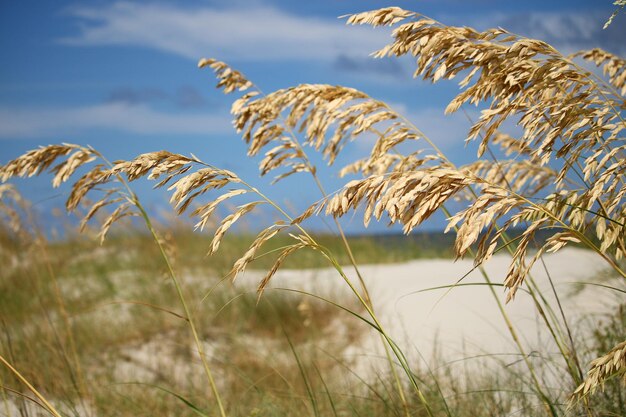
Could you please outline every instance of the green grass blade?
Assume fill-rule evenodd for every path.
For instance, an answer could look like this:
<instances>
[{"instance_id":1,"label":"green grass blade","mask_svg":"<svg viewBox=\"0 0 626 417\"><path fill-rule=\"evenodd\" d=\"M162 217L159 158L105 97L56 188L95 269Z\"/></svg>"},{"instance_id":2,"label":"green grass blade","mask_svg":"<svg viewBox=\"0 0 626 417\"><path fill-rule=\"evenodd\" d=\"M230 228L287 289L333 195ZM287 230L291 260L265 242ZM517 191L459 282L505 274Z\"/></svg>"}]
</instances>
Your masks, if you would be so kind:
<instances>
[{"instance_id":1,"label":"green grass blade","mask_svg":"<svg viewBox=\"0 0 626 417\"><path fill-rule=\"evenodd\" d=\"M329 389L321 373L321 372L316 364L313 364L313 365L324 388L324 390L326 394L334 416L338 417L337 408L336 410L335 402Z\"/></svg>"},{"instance_id":2,"label":"green grass blade","mask_svg":"<svg viewBox=\"0 0 626 417\"><path fill-rule=\"evenodd\" d=\"M283 331L286 339L297 363L304 384L312 406L314 415L318 417L320 416L316 398L315 396L306 371L294 346L286 331Z\"/></svg>"},{"instance_id":3,"label":"green grass blade","mask_svg":"<svg viewBox=\"0 0 626 417\"><path fill-rule=\"evenodd\" d=\"M212 417L206 413L192 402L181 395L175 392L161 386L153 384L148 383L136 382L131 382L129 383L122 383L125 385L143 385L160 390L166 393L171 395L179 400L183 403L192 411L196 414L203 417Z\"/></svg>"}]
</instances>

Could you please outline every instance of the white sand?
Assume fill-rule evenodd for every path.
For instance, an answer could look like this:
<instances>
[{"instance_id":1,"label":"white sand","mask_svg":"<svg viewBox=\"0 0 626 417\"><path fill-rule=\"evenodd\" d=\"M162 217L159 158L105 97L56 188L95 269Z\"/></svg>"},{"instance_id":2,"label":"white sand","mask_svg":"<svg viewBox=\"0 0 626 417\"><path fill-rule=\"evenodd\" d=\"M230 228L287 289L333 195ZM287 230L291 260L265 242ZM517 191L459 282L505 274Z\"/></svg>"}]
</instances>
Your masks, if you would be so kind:
<instances>
[{"instance_id":1,"label":"white sand","mask_svg":"<svg viewBox=\"0 0 626 417\"><path fill-rule=\"evenodd\" d=\"M517 351L493 296L486 285L458 287L446 293L446 289L423 292L418 291L439 286L451 285L473 268L470 260L457 261L432 259L389 265L364 265L361 270L372 297L376 311L390 335L412 356L419 353L430 360L435 348L448 359L462 358L481 353L511 353ZM573 322L586 319L598 320L591 316L607 312L617 303L616 292L594 286L585 286L583 291L573 296L577 281L590 281L608 265L591 251L565 248L556 254L548 254L544 259L562 303L567 318ZM340 300L350 296L345 283L333 269L317 270L281 270L274 278L270 286L302 290ZM529 295L520 290L514 300L504 306L521 338L525 341L528 350L551 348L545 341L547 335ZM510 256L497 255L484 265L493 283L502 283L510 261ZM380 339L373 335L364 339L361 346L355 348L355 355L380 356ZM547 276L542 264L538 263L532 271L534 279L555 306ZM237 279L246 287L258 283L263 274L255 271ZM464 279L462 283L485 283L482 275L476 270ZM357 284L352 267L344 267L351 280ZM496 287L496 293L504 304L505 295L502 287Z\"/></svg>"}]
</instances>

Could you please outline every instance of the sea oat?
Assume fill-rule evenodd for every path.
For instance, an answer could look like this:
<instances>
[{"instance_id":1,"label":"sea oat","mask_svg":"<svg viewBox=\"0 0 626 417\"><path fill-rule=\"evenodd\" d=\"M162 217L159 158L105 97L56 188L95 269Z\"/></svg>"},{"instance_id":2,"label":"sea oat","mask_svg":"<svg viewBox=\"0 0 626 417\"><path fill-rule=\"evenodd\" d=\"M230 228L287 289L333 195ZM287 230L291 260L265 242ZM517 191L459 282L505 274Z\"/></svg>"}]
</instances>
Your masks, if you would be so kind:
<instances>
[{"instance_id":1,"label":"sea oat","mask_svg":"<svg viewBox=\"0 0 626 417\"><path fill-rule=\"evenodd\" d=\"M56 174L53 180L53 184L56 188L63 182L65 182L76 169L82 165L92 161L94 154L90 149L78 145L70 144L42 146L35 150L30 151L20 157L9 162L0 169L0 179L5 182L12 177L30 177L35 176L49 169ZM51 168L51 166L57 159L70 155L67 160Z\"/></svg>"},{"instance_id":2,"label":"sea oat","mask_svg":"<svg viewBox=\"0 0 626 417\"><path fill-rule=\"evenodd\" d=\"M199 61L198 66L199 68L203 68L207 66L211 68L215 71L216 75L220 81L217 86L219 88L223 88L226 94L230 93L236 90L240 91L244 91L251 87L252 83L245 78L239 71L234 70L229 66L223 62L212 59L203 58Z\"/></svg>"},{"instance_id":3,"label":"sea oat","mask_svg":"<svg viewBox=\"0 0 626 417\"><path fill-rule=\"evenodd\" d=\"M596 48L591 50L578 52L572 55L572 57L579 57L592 62L597 66L602 68L604 74L608 76L612 85L620 91L621 95L626 95L626 61L621 58L599 48Z\"/></svg>"},{"instance_id":4,"label":"sea oat","mask_svg":"<svg viewBox=\"0 0 626 417\"><path fill-rule=\"evenodd\" d=\"M346 23L355 25L360 24L367 24L375 27L378 26L390 26L411 17L418 16L418 14L416 13L404 10L398 7L388 7L366 12L350 15Z\"/></svg>"},{"instance_id":5,"label":"sea oat","mask_svg":"<svg viewBox=\"0 0 626 417\"><path fill-rule=\"evenodd\" d=\"M578 386L573 395L572 400L580 400L585 396L593 393L599 388L601 389L606 381L612 377L621 376L624 384L626 384L626 341L618 344L607 353L591 362L591 367L588 371L584 382Z\"/></svg>"},{"instance_id":6,"label":"sea oat","mask_svg":"<svg viewBox=\"0 0 626 417\"><path fill-rule=\"evenodd\" d=\"M30 177L49 171L54 175L52 181L53 187L58 187L69 179L79 168L87 166L101 156L91 148L65 143L60 145L49 145L29 152L9 162L0 169L0 178L5 181L13 177ZM66 209L73 212L85 198L87 194L99 186L108 186L101 190L105 196L91 206L81 222L81 229L83 229L88 221L93 218L98 211L105 206L117 204L117 206L102 224L99 234L102 242L113 223L125 217L135 215L127 196L120 196L120 188L110 183L117 173L107 168L102 164L95 164L73 184L66 202ZM58 160L62 161L54 165Z\"/></svg>"},{"instance_id":7,"label":"sea oat","mask_svg":"<svg viewBox=\"0 0 626 417\"><path fill-rule=\"evenodd\" d=\"M272 266L261 281L257 289L259 299L260 298L271 279L276 273L280 267L289 256L302 248L306 247L306 245L299 243L287 247L287 248L282 251Z\"/></svg>"},{"instance_id":8,"label":"sea oat","mask_svg":"<svg viewBox=\"0 0 626 417\"><path fill-rule=\"evenodd\" d=\"M308 247L315 250L319 250L317 244L311 240L309 236L303 235L296 235L290 234L291 238L295 239L297 243L287 246L279 255L272 266L261 281L257 289L259 299L260 298L272 278L281 266L289 256L301 249Z\"/></svg>"},{"instance_id":9,"label":"sea oat","mask_svg":"<svg viewBox=\"0 0 626 417\"><path fill-rule=\"evenodd\" d=\"M224 218L217 229L213 238L210 245L210 249L209 254L215 253L220 245L222 239L226 232L230 227L237 222L237 220L254 209L257 205L266 203L263 201L254 201L237 207L234 213L231 214Z\"/></svg>"},{"instance_id":10,"label":"sea oat","mask_svg":"<svg viewBox=\"0 0 626 417\"><path fill-rule=\"evenodd\" d=\"M30 241L32 237L24 222L24 215L30 211L30 204L22 196L12 184L0 184L0 223L3 227L6 226L23 241Z\"/></svg>"},{"instance_id":11,"label":"sea oat","mask_svg":"<svg viewBox=\"0 0 626 417\"><path fill-rule=\"evenodd\" d=\"M267 242L288 226L281 222L281 223L274 224L263 230L259 233L247 251L234 264L229 274L234 281L239 273L243 273L249 263L255 259L256 254L261 247Z\"/></svg>"}]
</instances>

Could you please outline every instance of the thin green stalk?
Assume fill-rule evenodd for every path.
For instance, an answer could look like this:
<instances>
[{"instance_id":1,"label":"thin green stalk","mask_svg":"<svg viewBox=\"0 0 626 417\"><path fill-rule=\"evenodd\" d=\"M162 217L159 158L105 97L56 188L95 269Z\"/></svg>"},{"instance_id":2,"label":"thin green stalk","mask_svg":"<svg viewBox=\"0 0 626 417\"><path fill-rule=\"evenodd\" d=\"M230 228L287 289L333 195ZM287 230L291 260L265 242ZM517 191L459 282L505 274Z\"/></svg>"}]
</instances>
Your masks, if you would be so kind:
<instances>
[{"instance_id":1,"label":"thin green stalk","mask_svg":"<svg viewBox=\"0 0 626 417\"><path fill-rule=\"evenodd\" d=\"M529 370L536 390L547 408L547 411L556 417L558 415L552 404L549 400L547 396L543 391L535 372L534 367L530 361L521 341L499 297L495 291L493 284L486 271L482 266L478 266L479 271L488 285L490 291L504 320L508 330L522 357L524 362ZM451 218L451 214L443 204L442 209L445 215ZM468 252L473 256L474 254L471 248ZM454 229L458 229L456 225Z\"/></svg>"},{"instance_id":2,"label":"thin green stalk","mask_svg":"<svg viewBox=\"0 0 626 417\"><path fill-rule=\"evenodd\" d=\"M532 275L529 274L529 282L528 289L538 311L556 344L565 362L576 385L580 383L579 377L582 373L576 354L576 350L572 340L571 349L569 352L564 348L564 344L561 339L556 334L552 324L546 315L538 299L537 294L543 300L543 304L547 307L550 314L555 323L559 323L558 322L550 305L540 291L536 290L537 287ZM512 248L507 245L507 249L512 256L514 252ZM508 239L508 235L505 231L502 235L502 239ZM566 319L564 323L569 334L571 335ZM572 354L574 358L574 365L572 365L570 358ZM556 298L560 308L560 302L555 291ZM488 148L493 158L496 159L492 151ZM588 415L591 415L591 411L587 408ZM509 191L513 192L509 183ZM540 257L543 263L543 257ZM559 327L556 328L560 331Z\"/></svg>"},{"instance_id":3,"label":"thin green stalk","mask_svg":"<svg viewBox=\"0 0 626 417\"><path fill-rule=\"evenodd\" d=\"M333 266L344 280L351 290L357 297L372 319L378 328L380 333L392 350L408 377L410 382L426 411L430 417L434 417L434 415L412 372L406 358L402 352L385 331L378 319L365 300L361 296L345 274L345 273L334 257L328 253L323 252L325 257L330 261Z\"/></svg>"},{"instance_id":4,"label":"thin green stalk","mask_svg":"<svg viewBox=\"0 0 626 417\"><path fill-rule=\"evenodd\" d=\"M189 400L181 395L175 392L160 386L154 384L138 382L131 382L129 383L123 383L126 385L143 385L160 390L174 397L183 403L193 412L198 415L202 417L210 417L206 413L193 403Z\"/></svg>"},{"instance_id":5,"label":"thin green stalk","mask_svg":"<svg viewBox=\"0 0 626 417\"><path fill-rule=\"evenodd\" d=\"M393 390L393 380L389 385L385 379L384 379L382 374L377 374L376 377L379 386L381 386L384 391L385 396L395 402L395 398L394 398L392 390ZM392 410L391 410L395 416L400 417L401 417L401 415L399 411L394 409Z\"/></svg>"},{"instance_id":6,"label":"thin green stalk","mask_svg":"<svg viewBox=\"0 0 626 417\"><path fill-rule=\"evenodd\" d=\"M293 225L298 228L322 253L327 259L345 282L372 319L378 330L400 363L409 378L411 384L430 417L435 417L412 372L404 355L383 328L376 315L366 300L356 288L347 276L337 261L330 252L317 243L313 237L299 224ZM288 221L293 222L293 218L272 200L263 194L261 191L242 180L240 180L242 184L246 186L282 214Z\"/></svg>"},{"instance_id":7,"label":"thin green stalk","mask_svg":"<svg viewBox=\"0 0 626 417\"><path fill-rule=\"evenodd\" d=\"M619 273L624 277L626 277L623 272L615 262L600 251L584 236L580 236L581 233L577 231L573 231L574 234L578 234L579 239L582 241L595 251L602 257ZM606 96L602 90L591 80L590 80L594 86L598 89L600 93L605 99L609 104L620 119L624 122L620 112L619 112L614 108L612 103ZM552 330L549 321L543 312L540 312L549 326L548 327ZM558 222L560 220L554 218L554 216L550 216L550 213L545 213L554 220ZM560 343L558 343L557 337L552 333L560 348ZM561 222L566 229L571 229L566 225ZM441 154L436 146L432 147ZM572 65L579 69L575 64L569 61ZM533 294L533 298L537 301L535 296ZM559 52L555 50L555 54ZM567 359L567 355L563 356ZM539 308L540 306L538 303L537 305Z\"/></svg>"},{"instance_id":8,"label":"thin green stalk","mask_svg":"<svg viewBox=\"0 0 626 417\"><path fill-rule=\"evenodd\" d=\"M45 407L48 412L55 417L62 417L62 416L51 403L47 401L45 397L33 386L29 382L21 373L17 370L0 354L0 362L7 368L34 394Z\"/></svg>"},{"instance_id":9,"label":"thin green stalk","mask_svg":"<svg viewBox=\"0 0 626 417\"><path fill-rule=\"evenodd\" d=\"M529 292L537 308L560 352L568 368L570 374L576 387L580 384L583 378L583 374L578 357L575 344L572 337L570 328L561 305L559 296L558 296L548 269L542 256L539 257L546 273L563 320L564 325L569 338L570 345L569 349L565 348L565 344L562 340L563 336L561 328L551 306L538 288L531 274L529 274ZM489 146L487 146L487 150L500 170L502 177L512 192L512 187L503 171L497 158ZM544 312L537 298L537 293L546 307L561 337L557 336L550 321ZM570 167L588 189L589 187L583 176L570 163ZM473 122L468 113L463 108L463 112L468 120L473 124ZM587 403L586 407L587 415L592 415ZM507 249L512 256L513 254L513 249L507 245ZM503 239L509 239L506 231L502 236ZM579 168L582 171L580 164L577 160L576 162ZM600 207L606 212L603 206ZM551 125L550 120L546 119Z\"/></svg>"},{"instance_id":10,"label":"thin green stalk","mask_svg":"<svg viewBox=\"0 0 626 417\"><path fill-rule=\"evenodd\" d=\"M72 384L77 391L77 395L79 395L79 400L83 407L86 408L84 400L86 399L80 397L81 393L78 389L78 382L72 368L72 365L68 356L66 352L65 346L61 339L61 337L50 316L49 311L45 310L42 299L38 295L39 302L42 309L42 313L45 317L52 332L55 341L67 368L70 380ZM78 414L76 407L71 398L68 398L68 402L71 404L71 408L77 416Z\"/></svg>"},{"instance_id":11,"label":"thin green stalk","mask_svg":"<svg viewBox=\"0 0 626 417\"><path fill-rule=\"evenodd\" d=\"M58 342L61 353L66 363L72 384L76 392L80 402L85 412L89 413L90 408L85 403L86 397L91 397L82 370L74 336L73 329L70 319L60 288L57 277L53 269L46 239L32 211L29 206L25 204L21 204L22 208L26 215L26 221L28 225L33 232L33 243L41 253L48 277L51 281L53 285L55 299L65 327L66 337L69 342L69 347L72 358L69 358L64 344L60 342L59 334L53 324L50 320L47 312L43 312L48 318L51 327ZM39 276L39 270L35 271Z\"/></svg>"},{"instance_id":12,"label":"thin green stalk","mask_svg":"<svg viewBox=\"0 0 626 417\"><path fill-rule=\"evenodd\" d=\"M152 223L151 220L143 206L126 181L118 174L116 174L119 181L126 189L128 193L130 201L139 211L148 229L156 243L163 258L166 264L169 276L174 284L179 300L182 306L198 352L211 388L216 400L220 413L221 417L226 417L226 413L219 392L208 363L191 311L188 306L180 283L177 277L170 260ZM101 159L110 166L113 166L105 157L98 152L94 151Z\"/></svg>"},{"instance_id":13,"label":"thin green stalk","mask_svg":"<svg viewBox=\"0 0 626 417\"><path fill-rule=\"evenodd\" d=\"M319 417L319 411L316 398L311 385L307 374L302 363L298 354L286 331L283 328L283 332L286 338L290 348L293 354L297 364L303 381L312 407L314 416Z\"/></svg>"},{"instance_id":14,"label":"thin green stalk","mask_svg":"<svg viewBox=\"0 0 626 417\"><path fill-rule=\"evenodd\" d=\"M359 281L365 300L370 306L373 313L374 311L374 306L368 289L363 278L351 248L339 221L336 217L332 217L334 221L343 243L345 249L350 261ZM388 346L381 335L381 339L390 368L406 417L410 417L411 414L401 381L395 368ZM328 196L314 169L309 171L312 176L324 199ZM290 131L304 156L308 164L310 164L308 157L297 140L294 134Z\"/></svg>"},{"instance_id":15,"label":"thin green stalk","mask_svg":"<svg viewBox=\"0 0 626 417\"><path fill-rule=\"evenodd\" d=\"M11 417L11 416L8 397L6 393L6 388L5 388L3 379L1 373L0 376L0 384L2 387L2 401L5 409L5 413L7 417Z\"/></svg>"},{"instance_id":16,"label":"thin green stalk","mask_svg":"<svg viewBox=\"0 0 626 417\"><path fill-rule=\"evenodd\" d=\"M53 270L47 248L40 240L44 238L40 235L37 240L44 259L49 277L53 284L55 298L62 317L66 332L66 336L69 342L69 347L72 358L71 362L64 345L59 342L59 346L67 366L71 381L75 388L80 402L85 412L89 413L90 407L87 406L85 397L91 397L89 390L87 388L87 384L83 373L73 332L73 328L63 298L57 278ZM52 322L50 320L50 325L53 330L56 337L60 338ZM37 226L33 223L34 230L41 230Z\"/></svg>"},{"instance_id":17,"label":"thin green stalk","mask_svg":"<svg viewBox=\"0 0 626 417\"><path fill-rule=\"evenodd\" d=\"M4 386L0 386L3 391L3 398L6 398L5 390L19 397L23 400L27 400L31 402L39 407L44 410L47 411L46 407L36 399L21 392L17 390ZM7 412L6 417L11 417L9 411L10 411L7 406ZM27 413L27 409L24 409L24 413L28 414ZM20 409L20 415L22 412Z\"/></svg>"},{"instance_id":18,"label":"thin green stalk","mask_svg":"<svg viewBox=\"0 0 626 417\"><path fill-rule=\"evenodd\" d=\"M443 405L446 413L449 417L452 415L451 411L447 402L446 396L444 394L440 384L437 377L419 350L417 351L424 361L429 374L431 378L434 382L436 389L443 401ZM437 337L434 342L435 347L439 346ZM434 350L433 357L435 358L439 355Z\"/></svg>"},{"instance_id":19,"label":"thin green stalk","mask_svg":"<svg viewBox=\"0 0 626 417\"><path fill-rule=\"evenodd\" d=\"M318 367L315 364L313 365L323 386L333 413L334 417L339 417L338 414L335 404L334 400L328 387Z\"/></svg>"},{"instance_id":20,"label":"thin green stalk","mask_svg":"<svg viewBox=\"0 0 626 417\"><path fill-rule=\"evenodd\" d=\"M567 348L565 344L562 340L564 336L561 331L560 326L552 325L543 307L546 306L551 319L556 323L559 323L546 299L542 295L534 281L530 280L528 285L529 291L534 302L537 310L542 318L560 353L563 358L575 385L576 386L582 382L581 376L582 372L580 368L577 368L577 359L572 364L572 355L575 355L575 350L573 344L571 350ZM543 301L543 306L539 303L539 299Z\"/></svg>"},{"instance_id":21,"label":"thin green stalk","mask_svg":"<svg viewBox=\"0 0 626 417\"><path fill-rule=\"evenodd\" d=\"M493 287L488 275L483 267L479 266L480 273L489 285L489 288L497 304L499 310L504 319L508 329L521 354L523 355L525 362L530 372L536 388L539 394L547 407L549 412L556 417L556 411L541 387L535 373L534 368L528 359L520 339L515 330L509 317ZM394 111L394 113L398 114L401 120L414 130L430 145L440 158L454 167L455 165L451 162L434 142L410 121L403 116ZM451 217L451 213L447 209L445 205L442 205L442 210L446 216ZM468 187L474 196L476 195L473 189ZM388 110L393 111L389 106L385 104ZM470 250L470 255L474 252ZM459 229L455 226L457 230Z\"/></svg>"},{"instance_id":22,"label":"thin green stalk","mask_svg":"<svg viewBox=\"0 0 626 417\"><path fill-rule=\"evenodd\" d=\"M526 354L525 350L517 333L505 310L503 305L495 291L493 286L489 285L489 290L491 291L492 295L497 301L498 307L504 319L508 329L512 336L523 358L523 360L528 368L533 382L537 391L548 411L555 417L558 415L554 406L548 397L544 392L534 370L534 366L530 362L528 354ZM481 267L479 269L484 278L487 283L491 284L491 280L485 270Z\"/></svg>"},{"instance_id":23,"label":"thin green stalk","mask_svg":"<svg viewBox=\"0 0 626 417\"><path fill-rule=\"evenodd\" d=\"M568 353L562 340L563 336L560 326L552 324L546 315L542 306L537 296L538 295L547 309L553 321L558 324L558 321L551 306L547 301L537 286L532 275L529 272L529 282L528 289L538 311L548 329L560 352L568 368L576 386L579 385L582 379L582 372L576 354L575 346L571 337L571 333L566 319L562 310L561 312L567 332L570 336L571 345L571 349ZM491 147L487 146L487 150L493 160L501 172L502 177L510 191L514 190L506 177L498 160ZM549 272L542 256L540 258L547 274L559 307L561 308L560 301L552 282ZM502 235L502 240L509 240L508 234L505 231ZM514 252L512 248L507 244L507 251L513 256ZM463 109L466 118L472 123L473 122L467 112ZM570 355L574 355L574 365L576 369L572 365ZM554 328L560 333L560 338L556 333ZM584 183L584 179L579 175L579 176Z\"/></svg>"},{"instance_id":24,"label":"thin green stalk","mask_svg":"<svg viewBox=\"0 0 626 417\"><path fill-rule=\"evenodd\" d=\"M403 407L404 412L407 417L410 417L411 415L409 407L408 402L405 395L404 390L394 363L389 350L390 349L387 343L386 344L384 338L381 334L381 337L385 351L385 356L389 364L393 379Z\"/></svg>"},{"instance_id":25,"label":"thin green stalk","mask_svg":"<svg viewBox=\"0 0 626 417\"><path fill-rule=\"evenodd\" d=\"M221 417L226 417L226 413L218 390L207 360L202 343L200 340L191 312L188 306L181 286L177 278L167 254L144 208L135 197L135 200L146 225L156 242L158 246L162 256L166 263L169 275L173 282L178 296L183 308L196 345L197 350L202 362L203 366L219 408Z\"/></svg>"},{"instance_id":26,"label":"thin green stalk","mask_svg":"<svg viewBox=\"0 0 626 417\"><path fill-rule=\"evenodd\" d=\"M343 368L355 377L384 404L385 407L390 410L393 410L393 408L387 399L379 392L376 389L373 385L369 383L362 377L355 372L352 368L330 353L322 349L325 354L329 356Z\"/></svg>"},{"instance_id":27,"label":"thin green stalk","mask_svg":"<svg viewBox=\"0 0 626 417\"><path fill-rule=\"evenodd\" d=\"M361 273L351 248L340 223L336 217L332 217L336 226L351 264L358 278L365 301L369 304L372 312L375 310L367 287ZM292 129L287 124L281 115L279 118L286 129L291 136L301 154L305 164L309 167L309 171L316 185L320 191L323 198L326 198L328 195L317 175L315 169ZM406 417L410 417L410 411L403 387L395 368L387 344L382 340L386 355L396 386L399 395L405 412ZM264 94L259 88L255 86L260 94Z\"/></svg>"},{"instance_id":28,"label":"thin green stalk","mask_svg":"<svg viewBox=\"0 0 626 417\"><path fill-rule=\"evenodd\" d=\"M577 370L578 370L579 380L582 381L583 377L582 367L581 367L575 347L575 345L571 331L559 297L556 291L551 275L542 256L540 259L549 281L552 291L557 303L557 305L566 329L571 348L571 353L573 356Z\"/></svg>"}]
</instances>

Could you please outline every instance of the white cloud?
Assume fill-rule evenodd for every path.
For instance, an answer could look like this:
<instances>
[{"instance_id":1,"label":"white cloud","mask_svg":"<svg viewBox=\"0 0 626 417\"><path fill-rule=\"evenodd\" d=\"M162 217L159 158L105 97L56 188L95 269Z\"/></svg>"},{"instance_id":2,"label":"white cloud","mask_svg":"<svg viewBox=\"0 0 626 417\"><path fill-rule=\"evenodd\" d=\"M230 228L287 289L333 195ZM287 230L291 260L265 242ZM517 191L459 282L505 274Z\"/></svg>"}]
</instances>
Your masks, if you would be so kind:
<instances>
[{"instance_id":1,"label":"white cloud","mask_svg":"<svg viewBox=\"0 0 626 417\"><path fill-rule=\"evenodd\" d=\"M117 2L100 8L79 6L69 9L69 13L80 20L80 34L62 39L63 43L74 45L131 45L145 47L180 55L196 60L204 56L210 56L222 59L270 60L285 59L313 60L332 59L341 53L365 55L386 44L388 40L388 31L362 27L347 27L342 20L330 20L292 15L276 9L260 6L236 9L219 9L207 7L183 8L160 4L138 4L126 2Z\"/></svg>"},{"instance_id":2,"label":"white cloud","mask_svg":"<svg viewBox=\"0 0 626 417\"><path fill-rule=\"evenodd\" d=\"M529 37L543 40L555 46L564 53L571 53L579 50L600 47L619 54L626 53L626 45L623 41L626 31L626 25L614 25L604 31L603 26L610 13L594 10L590 11L573 10L560 12L532 12L512 14L505 14L500 12L477 15L461 16L450 15L441 19L447 24L468 25L481 30L498 26L518 34Z\"/></svg>"},{"instance_id":3,"label":"white cloud","mask_svg":"<svg viewBox=\"0 0 626 417\"><path fill-rule=\"evenodd\" d=\"M140 105L134 106L121 103L109 103L91 106L66 108L26 108L0 107L0 139L30 138L47 137L71 134L90 129L107 129L138 134L204 134L233 132L228 114L176 114L157 111L148 107Z\"/></svg>"}]
</instances>

